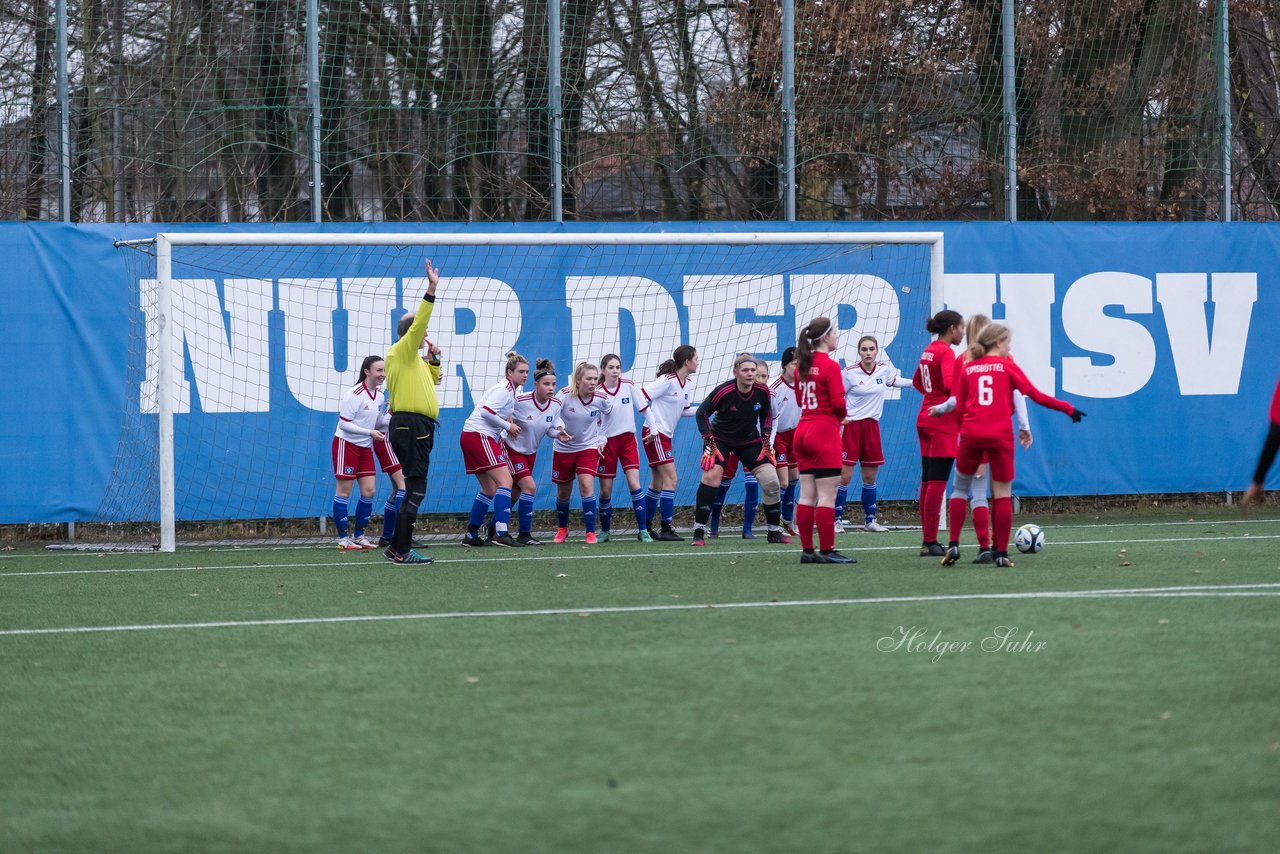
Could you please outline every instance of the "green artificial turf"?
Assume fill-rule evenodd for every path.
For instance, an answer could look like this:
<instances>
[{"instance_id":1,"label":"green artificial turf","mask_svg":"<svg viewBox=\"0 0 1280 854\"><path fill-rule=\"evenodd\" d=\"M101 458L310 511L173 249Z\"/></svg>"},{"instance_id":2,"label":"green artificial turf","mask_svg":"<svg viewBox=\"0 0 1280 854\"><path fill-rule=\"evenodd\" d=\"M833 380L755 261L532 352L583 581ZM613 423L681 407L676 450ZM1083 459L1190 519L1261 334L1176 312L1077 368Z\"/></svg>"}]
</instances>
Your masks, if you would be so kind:
<instances>
[{"instance_id":1,"label":"green artificial turf","mask_svg":"<svg viewBox=\"0 0 1280 854\"><path fill-rule=\"evenodd\" d=\"M1279 518L1245 521L1221 512L1190 524L1184 513L1118 517L1117 528L1088 516L1043 519L1050 545L1008 571L968 564L946 570L916 555L918 533L843 536L840 545L862 561L851 568L799 566L796 550L726 537L697 552L685 544L619 542L512 551L432 547L437 564L415 569L326 548L181 551L175 555L57 555L11 552L0 562L0 706L5 732L0 780L0 851L438 851L442 852L1273 851L1280 827ZM13 631L90 627L110 631L20 634ZM1030 593L1095 591L1087 597L1031 598ZM1111 592L1173 587L1159 598Z\"/></svg>"}]
</instances>

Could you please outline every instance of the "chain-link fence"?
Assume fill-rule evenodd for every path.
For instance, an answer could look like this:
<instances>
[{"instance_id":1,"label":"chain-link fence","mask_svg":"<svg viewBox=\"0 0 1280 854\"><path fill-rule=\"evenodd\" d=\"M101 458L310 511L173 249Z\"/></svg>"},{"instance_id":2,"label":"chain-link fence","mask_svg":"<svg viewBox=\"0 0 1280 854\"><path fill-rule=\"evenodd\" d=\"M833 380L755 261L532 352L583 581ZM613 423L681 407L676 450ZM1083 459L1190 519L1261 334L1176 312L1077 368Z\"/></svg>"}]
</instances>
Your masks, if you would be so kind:
<instances>
[{"instance_id":1,"label":"chain-link fence","mask_svg":"<svg viewBox=\"0 0 1280 854\"><path fill-rule=\"evenodd\" d=\"M576 0L0 0L0 218L90 221L265 221L645 219L1276 219L1280 201L1280 7L1271 0Z\"/></svg>"}]
</instances>

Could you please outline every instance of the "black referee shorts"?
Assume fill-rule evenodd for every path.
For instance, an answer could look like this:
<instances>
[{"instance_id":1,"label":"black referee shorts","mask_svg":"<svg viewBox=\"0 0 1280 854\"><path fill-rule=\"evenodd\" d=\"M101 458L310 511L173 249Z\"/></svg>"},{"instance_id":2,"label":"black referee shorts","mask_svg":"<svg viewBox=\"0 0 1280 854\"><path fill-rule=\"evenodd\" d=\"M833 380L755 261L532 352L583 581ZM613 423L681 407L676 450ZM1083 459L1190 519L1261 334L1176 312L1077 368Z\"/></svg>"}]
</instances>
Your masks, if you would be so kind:
<instances>
[{"instance_id":1,"label":"black referee shorts","mask_svg":"<svg viewBox=\"0 0 1280 854\"><path fill-rule=\"evenodd\" d=\"M714 437L715 444L723 458L727 459L730 453L736 455L744 471L748 472L752 471L767 460L763 453L763 445L762 440L758 438L741 444Z\"/></svg>"},{"instance_id":2,"label":"black referee shorts","mask_svg":"<svg viewBox=\"0 0 1280 854\"><path fill-rule=\"evenodd\" d=\"M421 414L409 412L394 412L390 424L390 441L392 449L401 464L404 477L408 478L417 477L426 478L429 470L429 459L434 443L434 435L437 423L434 419Z\"/></svg>"}]
</instances>

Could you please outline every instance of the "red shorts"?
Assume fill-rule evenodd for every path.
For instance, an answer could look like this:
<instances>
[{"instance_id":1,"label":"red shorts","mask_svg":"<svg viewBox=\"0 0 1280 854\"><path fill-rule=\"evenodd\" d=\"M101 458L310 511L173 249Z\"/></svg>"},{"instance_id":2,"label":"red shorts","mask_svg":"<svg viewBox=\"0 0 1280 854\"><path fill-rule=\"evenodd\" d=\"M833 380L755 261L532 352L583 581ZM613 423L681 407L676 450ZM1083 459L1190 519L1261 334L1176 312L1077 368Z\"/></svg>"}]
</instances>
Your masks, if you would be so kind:
<instances>
[{"instance_id":1,"label":"red shorts","mask_svg":"<svg viewBox=\"0 0 1280 854\"><path fill-rule=\"evenodd\" d=\"M843 464L848 467L858 463L871 466L883 466L885 461L881 443L879 424L876 419L861 419L844 423L842 435Z\"/></svg>"},{"instance_id":2,"label":"red shorts","mask_svg":"<svg viewBox=\"0 0 1280 854\"><path fill-rule=\"evenodd\" d=\"M460 434L460 442L466 474L471 475L498 468L507 467L507 457L504 448L499 441L482 433L471 431L465 431Z\"/></svg>"},{"instance_id":3,"label":"red shorts","mask_svg":"<svg viewBox=\"0 0 1280 854\"><path fill-rule=\"evenodd\" d=\"M956 471L962 474L973 475L985 460L989 465L990 477L992 481L1011 482L1015 477L1014 448L1013 435L1006 438L982 438L960 437L959 446L956 462Z\"/></svg>"},{"instance_id":4,"label":"red shorts","mask_svg":"<svg viewBox=\"0 0 1280 854\"><path fill-rule=\"evenodd\" d=\"M736 454L731 452L725 455L722 467L722 482L729 481L735 477L739 469L740 461Z\"/></svg>"},{"instance_id":5,"label":"red shorts","mask_svg":"<svg viewBox=\"0 0 1280 854\"><path fill-rule=\"evenodd\" d=\"M536 461L537 453L526 455L507 447L505 447L508 459L508 466L515 482L527 477L531 477Z\"/></svg>"},{"instance_id":6,"label":"red shorts","mask_svg":"<svg viewBox=\"0 0 1280 854\"><path fill-rule=\"evenodd\" d=\"M402 467L386 439L380 441L374 440L371 448L358 446L334 436L331 448L334 475L338 479L348 480L375 475L374 462L375 455L383 472L387 474L399 471Z\"/></svg>"},{"instance_id":7,"label":"red shorts","mask_svg":"<svg viewBox=\"0 0 1280 854\"><path fill-rule=\"evenodd\" d=\"M953 416L949 414L941 417L920 416L917 420L917 429L922 457L934 457L953 458L957 457L958 441L958 426Z\"/></svg>"},{"instance_id":8,"label":"red shorts","mask_svg":"<svg viewBox=\"0 0 1280 854\"><path fill-rule=\"evenodd\" d=\"M671 437L659 433L655 435L653 441L643 441L643 438L650 435L647 427L642 430L642 440L648 464L651 469L657 466L675 463Z\"/></svg>"},{"instance_id":9,"label":"red shorts","mask_svg":"<svg viewBox=\"0 0 1280 854\"><path fill-rule=\"evenodd\" d=\"M553 451L552 466L552 481L557 484L573 482L577 475L584 474L594 476L596 475L601 453L593 448L580 451L572 452Z\"/></svg>"},{"instance_id":10,"label":"red shorts","mask_svg":"<svg viewBox=\"0 0 1280 854\"><path fill-rule=\"evenodd\" d=\"M842 452L839 425L832 421L814 420L801 422L795 432L793 449L797 465L801 473L817 469L839 470L842 465Z\"/></svg>"},{"instance_id":11,"label":"red shorts","mask_svg":"<svg viewBox=\"0 0 1280 854\"><path fill-rule=\"evenodd\" d=\"M797 468L793 450L795 429L777 433L774 438L774 449L778 468L785 468L792 469Z\"/></svg>"},{"instance_id":12,"label":"red shorts","mask_svg":"<svg viewBox=\"0 0 1280 854\"><path fill-rule=\"evenodd\" d=\"M615 478L619 464L623 471L639 471L639 454L635 434L630 432L609 437L607 441L597 469L597 476L605 478Z\"/></svg>"}]
</instances>

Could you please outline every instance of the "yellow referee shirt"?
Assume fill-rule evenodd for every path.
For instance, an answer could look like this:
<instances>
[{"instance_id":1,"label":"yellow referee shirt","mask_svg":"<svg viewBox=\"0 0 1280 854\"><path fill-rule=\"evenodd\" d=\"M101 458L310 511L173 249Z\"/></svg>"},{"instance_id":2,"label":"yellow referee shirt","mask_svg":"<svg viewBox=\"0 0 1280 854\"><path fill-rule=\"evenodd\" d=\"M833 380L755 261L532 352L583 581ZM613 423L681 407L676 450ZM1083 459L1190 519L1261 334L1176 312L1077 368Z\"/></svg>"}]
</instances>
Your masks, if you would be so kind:
<instances>
[{"instance_id":1,"label":"yellow referee shirt","mask_svg":"<svg viewBox=\"0 0 1280 854\"><path fill-rule=\"evenodd\" d=\"M386 381L389 409L393 412L412 412L438 420L439 404L435 386L440 376L441 366L425 364L419 352L433 308L434 299L424 298L415 314L413 323L401 338L391 346L385 358L387 375Z\"/></svg>"}]
</instances>

